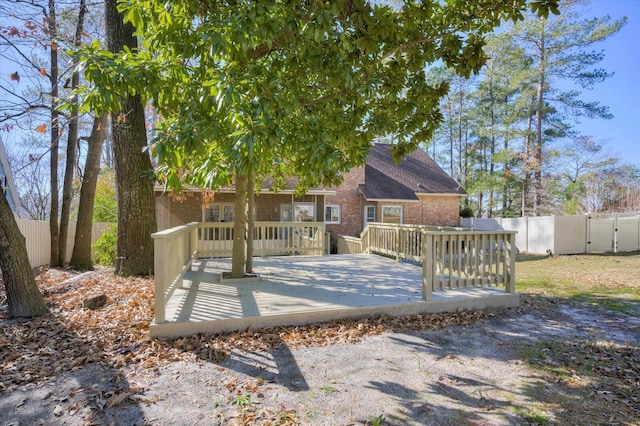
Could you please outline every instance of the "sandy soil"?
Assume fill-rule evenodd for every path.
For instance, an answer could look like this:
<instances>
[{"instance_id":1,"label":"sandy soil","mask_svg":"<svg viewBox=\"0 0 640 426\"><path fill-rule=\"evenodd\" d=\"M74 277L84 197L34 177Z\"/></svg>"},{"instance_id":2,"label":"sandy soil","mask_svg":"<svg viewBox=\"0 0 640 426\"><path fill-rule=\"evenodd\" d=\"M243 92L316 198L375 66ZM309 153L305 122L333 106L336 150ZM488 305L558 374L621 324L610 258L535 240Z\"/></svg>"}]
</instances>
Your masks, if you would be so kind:
<instances>
[{"instance_id":1,"label":"sandy soil","mask_svg":"<svg viewBox=\"0 0 640 426\"><path fill-rule=\"evenodd\" d=\"M550 339L565 341L607 341L640 347L640 320L577 304L550 304L544 307L528 306L499 313L466 327L453 326L437 331L415 331L371 336L356 344L337 344L321 347L290 348L276 342L270 352L243 352L235 349L229 358L218 364L202 360L172 362L154 368L130 367L114 370L95 364L53 378L0 393L0 424L13 425L54 424L75 425L98 424L135 425L298 424L321 425L374 424L397 425L448 425L471 424L508 425L531 424L522 413L545 409L538 401L540 392L552 394L559 391L554 384L545 382L539 373L525 365L520 354L527 345ZM543 412L544 417L554 420L554 412Z\"/></svg>"}]
</instances>

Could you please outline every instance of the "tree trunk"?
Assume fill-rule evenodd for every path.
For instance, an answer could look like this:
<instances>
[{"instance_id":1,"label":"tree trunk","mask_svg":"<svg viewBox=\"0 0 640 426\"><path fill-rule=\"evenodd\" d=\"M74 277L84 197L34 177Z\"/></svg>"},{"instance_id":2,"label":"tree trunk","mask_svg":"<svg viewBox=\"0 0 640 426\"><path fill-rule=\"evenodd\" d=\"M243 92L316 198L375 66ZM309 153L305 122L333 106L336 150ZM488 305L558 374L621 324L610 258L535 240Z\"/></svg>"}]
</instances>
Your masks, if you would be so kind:
<instances>
[{"instance_id":1,"label":"tree trunk","mask_svg":"<svg viewBox=\"0 0 640 426\"><path fill-rule=\"evenodd\" d=\"M152 234L156 229L153 169L148 155L144 111L144 106L140 95L121 98L122 111L112 114L112 131L118 207L117 240L115 274L124 276L152 274L154 262ZM123 17L117 10L117 0L105 0L105 11L108 45L111 52L118 53L126 46L133 50L138 48L132 24L123 24Z\"/></svg>"},{"instance_id":2,"label":"tree trunk","mask_svg":"<svg viewBox=\"0 0 640 426\"><path fill-rule=\"evenodd\" d=\"M491 134L490 141L489 166L488 172L490 185L488 200L488 216L489 218L493 217L494 202L494 193L495 189L493 181L493 177L495 168L494 158L495 154L496 136L495 100L495 97L493 87L493 71L492 69L489 78L490 113L490 130Z\"/></svg>"},{"instance_id":3,"label":"tree trunk","mask_svg":"<svg viewBox=\"0 0 640 426\"><path fill-rule=\"evenodd\" d=\"M534 170L534 184L533 215L538 217L541 211L542 177L542 125L544 104L545 74L545 37L543 32L540 37L539 52L540 61L538 73L539 82L538 80L536 99L536 138L533 152L535 169Z\"/></svg>"},{"instance_id":4,"label":"tree trunk","mask_svg":"<svg viewBox=\"0 0 640 426\"><path fill-rule=\"evenodd\" d=\"M71 101L70 112L70 117L68 123L68 138L66 152L66 163L62 196L62 203L59 230L59 256L58 265L64 265L66 258L66 252L68 231L72 198L73 194L73 181L75 169L77 147L78 143L78 96L74 95ZM78 19L74 41L74 46L79 47L82 42L83 26L86 9L85 0L80 0ZM76 62L73 67L74 70L71 77L71 90L75 91L79 84L79 75Z\"/></svg>"},{"instance_id":5,"label":"tree trunk","mask_svg":"<svg viewBox=\"0 0 640 426\"><path fill-rule=\"evenodd\" d=\"M114 169L113 158L113 152L112 137L110 137L110 130L107 122L107 126L105 140L103 144L102 160L103 166L110 169Z\"/></svg>"},{"instance_id":6,"label":"tree trunk","mask_svg":"<svg viewBox=\"0 0 640 426\"><path fill-rule=\"evenodd\" d=\"M29 261L24 238L19 229L3 191L0 191L0 269L2 273L9 310L10 317L30 317L43 315L48 312L44 299L37 286L34 277Z\"/></svg>"},{"instance_id":7,"label":"tree trunk","mask_svg":"<svg viewBox=\"0 0 640 426\"><path fill-rule=\"evenodd\" d=\"M525 134L524 145L525 152L524 155L524 164L523 171L524 173L522 187L522 197L521 216L523 217L527 216L528 200L529 200L530 182L531 177L530 174L531 150L531 142L533 119L534 98L532 98L531 103L531 110L530 108L527 124L527 129Z\"/></svg>"},{"instance_id":8,"label":"tree trunk","mask_svg":"<svg viewBox=\"0 0 640 426\"><path fill-rule=\"evenodd\" d=\"M78 218L75 236L73 251L70 264L74 269L83 270L89 270L93 269L91 253L91 241L95 192L100 169L100 162L103 143L106 134L107 118L107 114L95 117L92 132L88 144L88 150L83 177L78 212Z\"/></svg>"},{"instance_id":9,"label":"tree trunk","mask_svg":"<svg viewBox=\"0 0 640 426\"><path fill-rule=\"evenodd\" d=\"M253 176L248 176L247 189L248 208L247 217L247 242L246 265L245 269L247 273L253 273L253 267L254 237L254 232L255 194L255 185Z\"/></svg>"},{"instance_id":10,"label":"tree trunk","mask_svg":"<svg viewBox=\"0 0 640 426\"><path fill-rule=\"evenodd\" d=\"M234 230L232 254L232 265L231 278L242 278L244 275L246 258L245 235L247 220L246 210L247 194L247 176L242 176L236 175L235 213L234 222Z\"/></svg>"},{"instance_id":11,"label":"tree trunk","mask_svg":"<svg viewBox=\"0 0 640 426\"><path fill-rule=\"evenodd\" d=\"M458 77L459 90L459 94L458 117L458 132L457 141L460 146L463 136L463 120L464 98L464 93L462 85L462 79ZM450 176L457 176L454 170L453 149L453 141L451 142L450 172Z\"/></svg>"},{"instance_id":12,"label":"tree trunk","mask_svg":"<svg viewBox=\"0 0 640 426\"><path fill-rule=\"evenodd\" d=\"M57 35L57 29L55 5L55 0L49 0L49 12L48 23L49 37L51 42L50 55L51 112L51 121L50 174L51 194L49 226L50 224L50 265L53 267L59 266L59 230L58 217L59 213L58 186L58 166L59 130L58 89L58 64L57 45L56 41Z\"/></svg>"}]
</instances>

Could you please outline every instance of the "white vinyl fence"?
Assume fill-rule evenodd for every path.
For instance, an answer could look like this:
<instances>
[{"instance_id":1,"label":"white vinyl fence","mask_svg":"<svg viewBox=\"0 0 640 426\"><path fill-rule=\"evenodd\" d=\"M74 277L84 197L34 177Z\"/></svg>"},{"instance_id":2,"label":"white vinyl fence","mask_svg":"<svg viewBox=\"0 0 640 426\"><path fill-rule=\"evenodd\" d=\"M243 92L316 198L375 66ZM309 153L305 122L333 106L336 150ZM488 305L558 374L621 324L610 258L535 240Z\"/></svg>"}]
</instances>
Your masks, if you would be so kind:
<instances>
[{"instance_id":1,"label":"white vinyl fence","mask_svg":"<svg viewBox=\"0 0 640 426\"><path fill-rule=\"evenodd\" d=\"M19 228L26 240L26 245L30 263L33 267L50 264L50 233L48 221L43 221L24 219L16 219ZM72 254L74 240L76 227L76 222L70 222L67 241L67 250L65 262L69 262ZM108 223L94 222L92 226L92 236L91 240L93 245L109 225ZM92 247L92 258L94 255L94 250Z\"/></svg>"},{"instance_id":2,"label":"white vinyl fence","mask_svg":"<svg viewBox=\"0 0 640 426\"><path fill-rule=\"evenodd\" d=\"M569 254L640 251L640 212L629 212L627 213L605 213L586 215L550 216L511 218L461 218L460 226L480 230L506 230L517 231L516 244L518 251L522 252L544 254L549 250L555 254Z\"/></svg>"}]
</instances>

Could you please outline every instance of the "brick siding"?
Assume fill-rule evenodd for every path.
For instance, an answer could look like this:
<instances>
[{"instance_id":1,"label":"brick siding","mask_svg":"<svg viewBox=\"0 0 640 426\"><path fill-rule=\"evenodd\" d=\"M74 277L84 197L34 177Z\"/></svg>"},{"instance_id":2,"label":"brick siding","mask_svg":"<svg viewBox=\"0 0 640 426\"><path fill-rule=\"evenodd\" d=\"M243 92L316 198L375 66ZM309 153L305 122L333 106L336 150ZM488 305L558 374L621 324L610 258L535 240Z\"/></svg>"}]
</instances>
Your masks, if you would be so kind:
<instances>
[{"instance_id":1,"label":"brick siding","mask_svg":"<svg viewBox=\"0 0 640 426\"><path fill-rule=\"evenodd\" d=\"M203 218L203 198L201 192L189 191L177 197L156 193L156 206L158 225L158 229L162 230L192 222L201 222ZM307 202L316 203L316 221L324 222L324 195L306 195L302 197L294 197L290 194L262 194L256 197L256 221L280 221L280 208L282 204L292 204L292 202ZM235 195L231 193L216 193L211 203L235 203Z\"/></svg>"},{"instance_id":2,"label":"brick siding","mask_svg":"<svg viewBox=\"0 0 640 426\"><path fill-rule=\"evenodd\" d=\"M339 205L341 210L341 224L327 224L327 230L332 233L333 239L338 235L359 236L364 227L364 210L366 205L372 205L376 207L376 222L382 222L382 206L399 205L403 207L403 223L440 226L459 226L459 215L460 197L456 196L435 194L417 194L419 200L415 202L395 202L391 201L379 202L367 202L358 190L359 185L364 183L364 167L359 167L351 170L344 175L343 183L335 188L336 196L328 196L326 201L327 205Z\"/></svg>"}]
</instances>

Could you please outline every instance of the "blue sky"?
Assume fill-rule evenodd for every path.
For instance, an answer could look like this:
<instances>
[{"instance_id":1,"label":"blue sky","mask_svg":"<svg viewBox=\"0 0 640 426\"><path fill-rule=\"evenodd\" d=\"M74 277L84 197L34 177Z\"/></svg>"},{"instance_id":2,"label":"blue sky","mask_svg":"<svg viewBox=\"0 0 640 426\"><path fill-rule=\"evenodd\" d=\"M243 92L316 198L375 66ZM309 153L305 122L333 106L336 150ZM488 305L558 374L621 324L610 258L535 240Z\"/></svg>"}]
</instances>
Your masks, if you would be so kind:
<instances>
[{"instance_id":1,"label":"blue sky","mask_svg":"<svg viewBox=\"0 0 640 426\"><path fill-rule=\"evenodd\" d=\"M640 84L638 80L640 75L640 0L593 0L590 6L590 10L586 16L603 16L609 14L614 20L627 15L628 21L619 33L593 47L605 50L605 58L600 65L609 72L615 72L614 76L597 85L591 90L583 92L582 99L592 101L598 101L609 107L614 116L611 120L593 119L584 119L576 127L582 134L593 136L597 142L604 144L605 150L621 158L624 162L634 164L640 167Z\"/></svg>"}]
</instances>

